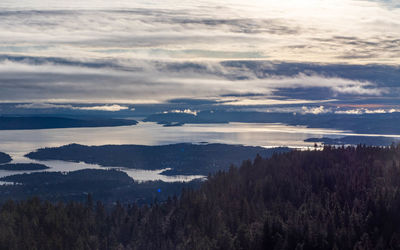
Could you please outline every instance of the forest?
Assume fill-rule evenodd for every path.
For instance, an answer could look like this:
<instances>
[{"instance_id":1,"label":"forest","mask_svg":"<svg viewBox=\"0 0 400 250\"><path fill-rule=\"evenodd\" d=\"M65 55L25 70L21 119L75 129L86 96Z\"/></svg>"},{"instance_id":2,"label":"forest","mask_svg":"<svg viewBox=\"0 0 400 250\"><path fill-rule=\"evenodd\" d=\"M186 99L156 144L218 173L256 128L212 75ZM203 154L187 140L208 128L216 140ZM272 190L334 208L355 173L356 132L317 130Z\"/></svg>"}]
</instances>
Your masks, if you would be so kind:
<instances>
[{"instance_id":1,"label":"forest","mask_svg":"<svg viewBox=\"0 0 400 250\"><path fill-rule=\"evenodd\" d=\"M252 161L244 161L240 167L233 166L227 171L220 171L211 176L196 189L185 189L179 197L174 196L161 201L155 201L150 205L127 204L115 203L111 208L97 201L89 194L85 202L49 202L33 198L23 201L7 201L0 207L0 249L7 249L222 249L312 249L400 249L400 145L387 147L372 147L360 145L356 147L336 147L327 146L322 150L297 151L275 154L268 159L258 156Z\"/></svg>"}]
</instances>

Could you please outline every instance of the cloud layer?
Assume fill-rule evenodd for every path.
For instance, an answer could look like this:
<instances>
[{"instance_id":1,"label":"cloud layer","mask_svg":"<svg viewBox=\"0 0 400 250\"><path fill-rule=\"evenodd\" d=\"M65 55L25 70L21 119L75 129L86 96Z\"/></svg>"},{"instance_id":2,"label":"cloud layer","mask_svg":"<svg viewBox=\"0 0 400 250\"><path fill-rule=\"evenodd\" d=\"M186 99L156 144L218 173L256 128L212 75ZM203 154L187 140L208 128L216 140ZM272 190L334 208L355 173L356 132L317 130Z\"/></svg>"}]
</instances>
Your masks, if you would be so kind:
<instances>
[{"instance_id":1,"label":"cloud layer","mask_svg":"<svg viewBox=\"0 0 400 250\"><path fill-rule=\"evenodd\" d=\"M109 103L150 103L165 102L171 99L182 98L202 98L218 100L223 103L227 103L239 105L242 101L252 105L263 104L289 104L304 103L304 99L315 97L313 89L318 90L322 89L329 94L321 102L333 99L352 98L356 96L373 97L379 97L391 94L390 87L370 81L348 79L337 76L327 76L314 72L291 74L292 75L270 74L260 76L252 70L234 67L228 67L217 63L199 64L195 67L190 64L175 65L165 64L161 65L147 61L140 61L140 68L136 67L132 70L123 69L123 66L91 66L98 64L85 62L90 66L75 65L53 62L54 59L47 61L42 58L33 61L30 59L16 62L8 60L0 61L0 83L1 87L0 98L3 102L9 101L14 102L86 102ZM305 96L298 97L292 96L299 88L308 90ZM284 97L280 95L284 89L288 90ZM247 93L256 93L251 96Z\"/></svg>"},{"instance_id":2,"label":"cloud layer","mask_svg":"<svg viewBox=\"0 0 400 250\"><path fill-rule=\"evenodd\" d=\"M0 102L30 102L46 105L50 103L85 102L108 103L157 103L179 98L203 98L233 105L258 105L274 103L304 103L304 101L379 97L381 98L399 96L398 68L392 65L400 63L400 9L390 1L332 0L323 1L311 0L307 1L293 0L286 1L262 0L238 1L234 0L212 1L190 1L180 2L169 0L160 2L138 1L73 0L66 3L47 0L27 0L15 1L5 0L0 3ZM113 111L125 106L116 107L108 105L97 109ZM369 74L371 70L387 73L385 79L377 74ZM375 64L386 64L385 68ZM356 66L347 63L360 64Z\"/></svg>"}]
</instances>

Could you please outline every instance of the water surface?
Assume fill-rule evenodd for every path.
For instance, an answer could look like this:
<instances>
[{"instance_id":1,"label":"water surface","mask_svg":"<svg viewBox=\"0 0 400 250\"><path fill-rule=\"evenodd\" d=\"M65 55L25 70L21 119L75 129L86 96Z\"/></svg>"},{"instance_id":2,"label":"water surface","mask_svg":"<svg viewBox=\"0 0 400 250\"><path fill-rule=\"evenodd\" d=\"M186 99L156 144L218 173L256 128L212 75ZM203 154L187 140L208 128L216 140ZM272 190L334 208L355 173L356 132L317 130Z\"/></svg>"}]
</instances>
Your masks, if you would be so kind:
<instances>
[{"instance_id":1,"label":"water surface","mask_svg":"<svg viewBox=\"0 0 400 250\"><path fill-rule=\"evenodd\" d=\"M303 126L290 126L278 123L272 124L248 123L210 124L187 124L175 127L166 127L150 122L140 122L135 126L88 128L47 129L43 130L6 130L0 131L0 151L11 155L14 163L36 162L44 164L52 168L43 171L56 171L65 172L89 168L96 169L103 169L105 168L95 164L77 163L61 161L39 161L27 159L24 155L39 148L48 147L56 147L72 143L87 145L127 144L148 145L161 145L185 142L192 143L206 142L211 143L239 144L252 146L273 147L283 146L294 148L304 148L313 147L314 143L304 142L307 138L328 136L333 138L355 134L350 131L308 128ZM152 180L175 181L189 181L203 176L161 176L162 170L151 171L119 168L135 180L142 181ZM33 171L10 171L0 170L0 177L20 173L29 173ZM400 137L397 135L389 135L393 137ZM369 137L378 135L365 135Z\"/></svg>"}]
</instances>

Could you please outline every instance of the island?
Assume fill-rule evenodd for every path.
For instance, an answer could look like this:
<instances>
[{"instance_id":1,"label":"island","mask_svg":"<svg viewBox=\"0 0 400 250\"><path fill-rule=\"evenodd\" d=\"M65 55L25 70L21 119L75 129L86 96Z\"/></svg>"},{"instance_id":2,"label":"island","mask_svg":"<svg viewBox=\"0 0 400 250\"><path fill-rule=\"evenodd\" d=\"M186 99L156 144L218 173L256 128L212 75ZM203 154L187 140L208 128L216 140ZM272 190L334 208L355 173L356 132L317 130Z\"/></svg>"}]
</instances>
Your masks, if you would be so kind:
<instances>
[{"instance_id":1,"label":"island","mask_svg":"<svg viewBox=\"0 0 400 250\"><path fill-rule=\"evenodd\" d=\"M238 145L218 144L200 144L180 143L178 144L155 146L133 145L118 145L88 146L76 144L72 144L59 147L39 149L26 155L27 158L38 160L59 160L75 162L83 162L91 164L97 164L106 167L121 167L135 169L154 170L170 168L171 170L163 172L164 175L207 175L222 170L227 170L232 164L239 165L245 160L254 158L258 155L267 158L276 153L289 152L290 148L268 148Z\"/></svg>"},{"instance_id":2,"label":"island","mask_svg":"<svg viewBox=\"0 0 400 250\"><path fill-rule=\"evenodd\" d=\"M12 161L11 155L10 157L8 154L1 152L0 153L0 164L7 163L11 161Z\"/></svg>"},{"instance_id":3,"label":"island","mask_svg":"<svg viewBox=\"0 0 400 250\"><path fill-rule=\"evenodd\" d=\"M23 171L28 170L26 171L33 170L43 170L51 168L47 166L42 164L32 163L14 163L12 164L1 164L0 166L0 170L17 171Z\"/></svg>"},{"instance_id":4,"label":"island","mask_svg":"<svg viewBox=\"0 0 400 250\"><path fill-rule=\"evenodd\" d=\"M303 141L308 142L322 143L326 145L357 145L361 144L363 145L384 146L389 146L400 142L400 138L387 137L375 136L344 136L346 137L336 138L323 137L321 138L310 138Z\"/></svg>"},{"instance_id":5,"label":"island","mask_svg":"<svg viewBox=\"0 0 400 250\"><path fill-rule=\"evenodd\" d=\"M88 194L92 195L94 200L98 200L110 204L118 200L123 203L148 204L157 200L163 201L168 199L168 197L178 196L181 192L183 188L198 188L202 182L201 180L196 180L189 182L175 182L169 183L161 181L136 182L124 172L118 170L94 169L85 169L69 172L38 172L27 174L27 173L8 176L0 178L1 182L15 183L15 185L0 185L0 202L4 202L10 199L21 200L32 197L32 196L51 201L86 201Z\"/></svg>"},{"instance_id":6,"label":"island","mask_svg":"<svg viewBox=\"0 0 400 250\"><path fill-rule=\"evenodd\" d=\"M163 124L163 127L177 127L185 125L183 124L185 123L177 122L173 122L169 123Z\"/></svg>"},{"instance_id":7,"label":"island","mask_svg":"<svg viewBox=\"0 0 400 250\"><path fill-rule=\"evenodd\" d=\"M136 120L126 119L115 119L111 118L95 119L94 118L88 119L75 118L59 117L0 117L0 130L16 130L39 129L71 128L92 127L104 127L127 126L135 125L138 123Z\"/></svg>"}]
</instances>

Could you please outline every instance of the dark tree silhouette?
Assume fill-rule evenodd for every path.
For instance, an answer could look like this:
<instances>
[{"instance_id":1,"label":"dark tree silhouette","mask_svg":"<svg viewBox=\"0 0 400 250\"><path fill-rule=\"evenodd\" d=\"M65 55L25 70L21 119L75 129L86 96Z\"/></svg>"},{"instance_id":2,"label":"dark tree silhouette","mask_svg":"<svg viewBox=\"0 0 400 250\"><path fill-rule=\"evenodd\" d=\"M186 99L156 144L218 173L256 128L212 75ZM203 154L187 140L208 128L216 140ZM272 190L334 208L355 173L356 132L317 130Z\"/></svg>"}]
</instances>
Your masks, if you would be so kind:
<instances>
[{"instance_id":1,"label":"dark tree silhouette","mask_svg":"<svg viewBox=\"0 0 400 250\"><path fill-rule=\"evenodd\" d=\"M197 190L184 190L179 198L173 197L161 203L156 202L151 205L140 206L133 204L127 206L117 203L110 208L99 202L95 203L89 195L88 202L52 203L34 198L26 201L18 202L9 201L2 205L0 212L0 248L5 249L256 249L400 249L400 146L393 145L387 148L359 146L355 147L325 147L323 151L294 151L282 154L277 154L268 159L257 156L253 162L245 161L240 168L232 167L226 172L221 171L212 176Z\"/></svg>"}]
</instances>

